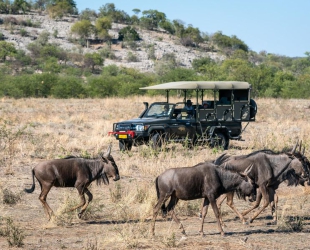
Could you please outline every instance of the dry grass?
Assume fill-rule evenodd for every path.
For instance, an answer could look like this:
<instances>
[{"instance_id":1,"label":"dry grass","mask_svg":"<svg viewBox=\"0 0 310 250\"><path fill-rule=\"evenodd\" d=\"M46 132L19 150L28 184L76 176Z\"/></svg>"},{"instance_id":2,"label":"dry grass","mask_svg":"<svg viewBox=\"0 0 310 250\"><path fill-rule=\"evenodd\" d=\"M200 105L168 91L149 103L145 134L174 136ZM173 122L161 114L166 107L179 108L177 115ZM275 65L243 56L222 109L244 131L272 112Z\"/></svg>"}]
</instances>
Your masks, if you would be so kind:
<instances>
[{"instance_id":1,"label":"dry grass","mask_svg":"<svg viewBox=\"0 0 310 250\"><path fill-rule=\"evenodd\" d=\"M74 155L94 156L106 150L109 143L113 144L112 153L120 169L121 180L106 186L97 186L93 184L91 188L94 198L82 220L77 219L76 212L70 213L64 211L80 201L75 189L52 189L48 196L48 201L57 216L53 222L48 223L38 197L40 189L38 182L34 194L19 195L17 204L0 204L1 216L11 217L26 233L23 241L25 249L58 249L62 248L73 249L165 249L169 248L200 249L225 249L236 248L241 249L288 248L287 242L295 241L300 250L304 247L298 239L309 230L309 188L289 188L283 185L279 189L279 217L283 227L266 225L266 216L270 214L269 209L250 227L244 228L227 206L223 205L223 210L228 221L226 231L231 233L227 239L219 236L213 213L210 208L205 225L206 237L201 238L197 233L200 222L197 217L200 201L180 202L176 209L188 233L188 238L182 238L175 223L158 218L155 239L148 236L149 222L156 199L154 183L155 177L165 170L173 167L192 166L202 161L213 159L224 152L204 147L197 147L190 150L177 144L169 145L162 152L156 153L146 146L134 147L131 152L120 153L117 141L107 135L114 122L137 117L143 109L143 101L151 102L165 98L135 96L129 98L85 99L81 100L73 99L65 100L43 99L2 99L0 103L0 131L5 132L0 134L0 161L2 170L0 174L0 191L10 190L9 198L13 198L32 183L30 170L37 163L46 159L59 158L69 154ZM298 138L302 140L309 158L310 151L309 100L290 100L258 99L258 113L256 122L249 124L243 136L244 142L231 141L229 154L246 154L256 150L267 148L280 151L283 147L292 147ZM241 209L249 205L245 202L236 200L236 205ZM0 248L5 249L9 245L0 237ZM287 230L295 234L290 238L286 234ZM244 242L244 236L251 239Z\"/></svg>"}]
</instances>

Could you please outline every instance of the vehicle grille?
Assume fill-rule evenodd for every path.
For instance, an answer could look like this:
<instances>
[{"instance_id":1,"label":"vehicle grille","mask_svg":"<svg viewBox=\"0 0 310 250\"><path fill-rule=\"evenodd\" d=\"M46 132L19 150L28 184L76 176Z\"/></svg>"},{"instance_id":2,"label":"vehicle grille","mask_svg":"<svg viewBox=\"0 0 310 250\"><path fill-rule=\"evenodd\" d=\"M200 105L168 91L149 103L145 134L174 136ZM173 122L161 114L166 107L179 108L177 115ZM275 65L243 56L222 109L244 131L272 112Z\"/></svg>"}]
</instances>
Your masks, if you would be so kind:
<instances>
[{"instance_id":1,"label":"vehicle grille","mask_svg":"<svg viewBox=\"0 0 310 250\"><path fill-rule=\"evenodd\" d=\"M131 124L117 124L116 129L118 131L125 131L132 130L133 129Z\"/></svg>"}]
</instances>

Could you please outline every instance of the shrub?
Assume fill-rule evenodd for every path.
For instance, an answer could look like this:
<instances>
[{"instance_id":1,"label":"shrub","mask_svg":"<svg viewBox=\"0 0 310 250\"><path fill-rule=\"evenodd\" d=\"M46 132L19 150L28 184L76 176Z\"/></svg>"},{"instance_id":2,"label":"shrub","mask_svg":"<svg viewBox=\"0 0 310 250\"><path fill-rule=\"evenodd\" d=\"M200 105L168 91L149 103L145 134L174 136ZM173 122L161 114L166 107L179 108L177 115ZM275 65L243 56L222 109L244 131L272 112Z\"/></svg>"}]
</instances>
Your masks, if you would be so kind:
<instances>
[{"instance_id":1,"label":"shrub","mask_svg":"<svg viewBox=\"0 0 310 250\"><path fill-rule=\"evenodd\" d=\"M28 35L28 34L27 30L23 29L20 29L20 35L23 37Z\"/></svg>"},{"instance_id":2,"label":"shrub","mask_svg":"<svg viewBox=\"0 0 310 250\"><path fill-rule=\"evenodd\" d=\"M138 62L139 61L137 56L131 52L128 52L127 57L127 61L130 62Z\"/></svg>"},{"instance_id":3,"label":"shrub","mask_svg":"<svg viewBox=\"0 0 310 250\"><path fill-rule=\"evenodd\" d=\"M3 192L3 203L6 204L10 205L14 205L20 201L21 199L21 194L17 194L7 189L5 189L1 192Z\"/></svg>"},{"instance_id":4,"label":"shrub","mask_svg":"<svg viewBox=\"0 0 310 250\"><path fill-rule=\"evenodd\" d=\"M6 237L10 247L14 247L14 246L18 247L22 247L24 245L23 241L25 237L25 235L22 229L21 229L12 222L14 221L10 218L1 218L0 216L0 222L3 220L5 220L6 224L4 227L4 229L0 229L0 236L2 236Z\"/></svg>"},{"instance_id":5,"label":"shrub","mask_svg":"<svg viewBox=\"0 0 310 250\"><path fill-rule=\"evenodd\" d=\"M82 80L75 77L61 77L53 86L51 90L51 95L56 98L81 98L85 97L86 93L85 90L82 85Z\"/></svg>"},{"instance_id":6,"label":"shrub","mask_svg":"<svg viewBox=\"0 0 310 250\"><path fill-rule=\"evenodd\" d=\"M140 40L140 39L139 35L135 29L130 26L126 26L128 27L125 27L119 31L119 35L118 40L123 41L123 40L126 41L136 41Z\"/></svg>"}]
</instances>

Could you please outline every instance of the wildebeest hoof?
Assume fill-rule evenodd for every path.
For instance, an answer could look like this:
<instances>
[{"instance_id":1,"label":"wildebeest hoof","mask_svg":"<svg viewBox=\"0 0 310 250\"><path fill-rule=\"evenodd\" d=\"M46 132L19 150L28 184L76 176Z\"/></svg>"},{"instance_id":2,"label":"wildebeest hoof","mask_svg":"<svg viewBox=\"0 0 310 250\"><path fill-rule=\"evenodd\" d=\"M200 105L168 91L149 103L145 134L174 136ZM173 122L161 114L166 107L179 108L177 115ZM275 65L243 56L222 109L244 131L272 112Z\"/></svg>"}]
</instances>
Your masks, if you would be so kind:
<instances>
[{"instance_id":1,"label":"wildebeest hoof","mask_svg":"<svg viewBox=\"0 0 310 250\"><path fill-rule=\"evenodd\" d=\"M78 218L81 219L82 215L82 213L78 213Z\"/></svg>"},{"instance_id":2,"label":"wildebeest hoof","mask_svg":"<svg viewBox=\"0 0 310 250\"><path fill-rule=\"evenodd\" d=\"M249 221L243 221L243 225L249 225Z\"/></svg>"}]
</instances>

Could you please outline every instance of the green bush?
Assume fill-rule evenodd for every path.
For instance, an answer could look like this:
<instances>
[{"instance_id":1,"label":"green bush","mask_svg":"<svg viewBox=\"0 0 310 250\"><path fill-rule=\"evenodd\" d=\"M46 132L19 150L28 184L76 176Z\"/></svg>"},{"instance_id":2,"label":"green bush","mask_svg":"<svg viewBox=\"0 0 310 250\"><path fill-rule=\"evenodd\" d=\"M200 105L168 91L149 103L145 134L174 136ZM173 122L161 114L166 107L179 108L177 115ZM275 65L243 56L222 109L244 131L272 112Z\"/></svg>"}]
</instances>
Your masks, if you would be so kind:
<instances>
[{"instance_id":1,"label":"green bush","mask_svg":"<svg viewBox=\"0 0 310 250\"><path fill-rule=\"evenodd\" d=\"M90 97L95 98L101 98L111 96L117 96L117 91L119 83L117 79L117 78L112 76L108 78L100 76L101 77L91 77L88 79L87 92Z\"/></svg>"},{"instance_id":2,"label":"green bush","mask_svg":"<svg viewBox=\"0 0 310 250\"><path fill-rule=\"evenodd\" d=\"M86 97L86 92L82 84L82 80L78 78L71 76L72 77L67 76L65 77L60 77L56 83L52 85L51 92L51 96L55 97L56 98L82 98Z\"/></svg>"},{"instance_id":3,"label":"green bush","mask_svg":"<svg viewBox=\"0 0 310 250\"><path fill-rule=\"evenodd\" d=\"M125 27L119 31L119 33L118 40L123 41L136 41L140 40L140 39L139 35L135 29L130 26L126 26L128 27Z\"/></svg>"}]
</instances>

